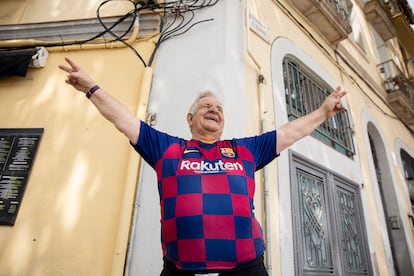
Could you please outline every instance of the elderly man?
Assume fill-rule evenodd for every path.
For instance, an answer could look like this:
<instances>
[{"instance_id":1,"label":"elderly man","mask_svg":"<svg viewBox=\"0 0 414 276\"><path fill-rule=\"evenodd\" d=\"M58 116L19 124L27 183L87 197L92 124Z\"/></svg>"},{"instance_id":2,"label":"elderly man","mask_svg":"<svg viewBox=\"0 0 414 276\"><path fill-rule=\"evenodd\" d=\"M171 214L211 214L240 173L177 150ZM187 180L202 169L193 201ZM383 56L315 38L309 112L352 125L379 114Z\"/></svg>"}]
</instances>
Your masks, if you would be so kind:
<instances>
[{"instance_id":1,"label":"elderly man","mask_svg":"<svg viewBox=\"0 0 414 276\"><path fill-rule=\"evenodd\" d=\"M286 124L275 130L257 136L227 140L221 140L224 124L223 108L220 102L212 92L204 92L196 99L187 115L187 120L192 136L191 140L182 139L159 131L138 120L131 112L102 89L77 65L71 59L65 58L69 66L62 65L58 67L68 73L66 82L87 96L105 118L114 124L116 128L127 136L135 149L157 173L161 212L161 240L164 258L164 267L160 276L191 275L221 275L256 276L267 275L263 260L265 247L261 228L253 213L253 201L255 188L254 173L276 158L281 151L312 132L323 122L345 108L339 102L346 93L339 88L332 92L318 109L307 115Z\"/></svg>"}]
</instances>

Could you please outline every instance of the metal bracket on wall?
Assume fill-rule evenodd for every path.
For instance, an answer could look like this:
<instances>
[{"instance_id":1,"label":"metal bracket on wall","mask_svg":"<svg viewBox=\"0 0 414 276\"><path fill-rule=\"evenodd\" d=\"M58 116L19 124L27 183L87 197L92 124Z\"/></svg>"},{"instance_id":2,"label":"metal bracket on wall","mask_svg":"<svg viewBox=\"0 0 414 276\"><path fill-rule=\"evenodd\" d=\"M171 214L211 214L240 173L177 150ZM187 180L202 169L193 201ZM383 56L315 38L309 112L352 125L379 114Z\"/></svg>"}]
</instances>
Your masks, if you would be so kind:
<instances>
[{"instance_id":1,"label":"metal bracket on wall","mask_svg":"<svg viewBox=\"0 0 414 276\"><path fill-rule=\"evenodd\" d=\"M148 113L147 116L146 122L151 126L155 126L157 123L157 113Z\"/></svg>"}]
</instances>

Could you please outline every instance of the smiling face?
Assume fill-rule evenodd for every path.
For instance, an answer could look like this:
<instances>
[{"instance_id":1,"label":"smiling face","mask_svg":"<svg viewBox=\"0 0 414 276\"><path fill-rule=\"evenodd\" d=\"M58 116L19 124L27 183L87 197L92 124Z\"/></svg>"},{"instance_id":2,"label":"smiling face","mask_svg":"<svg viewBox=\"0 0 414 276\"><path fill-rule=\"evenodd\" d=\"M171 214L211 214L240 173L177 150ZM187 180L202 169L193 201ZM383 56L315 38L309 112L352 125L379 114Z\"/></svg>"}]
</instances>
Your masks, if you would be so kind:
<instances>
[{"instance_id":1,"label":"smiling face","mask_svg":"<svg viewBox=\"0 0 414 276\"><path fill-rule=\"evenodd\" d=\"M212 140L216 141L219 140L223 131L224 123L224 118L222 106L218 99L213 96L205 96L200 99L194 112L195 113L187 113L187 121L190 127L193 139L204 140Z\"/></svg>"}]
</instances>

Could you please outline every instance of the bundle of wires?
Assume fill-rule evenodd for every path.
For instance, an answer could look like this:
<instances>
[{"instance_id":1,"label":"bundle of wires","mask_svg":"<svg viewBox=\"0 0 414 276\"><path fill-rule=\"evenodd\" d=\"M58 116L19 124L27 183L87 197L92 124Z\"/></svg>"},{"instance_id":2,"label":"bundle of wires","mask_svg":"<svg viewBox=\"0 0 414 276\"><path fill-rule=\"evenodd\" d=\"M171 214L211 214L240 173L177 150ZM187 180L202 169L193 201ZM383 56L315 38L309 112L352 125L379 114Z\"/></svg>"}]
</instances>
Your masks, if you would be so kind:
<instances>
[{"instance_id":1,"label":"bundle of wires","mask_svg":"<svg viewBox=\"0 0 414 276\"><path fill-rule=\"evenodd\" d=\"M193 27L198 24L214 20L212 19L202 20L193 22L195 15L194 11L204 8L213 6L217 4L219 0L211 1L202 1L197 0L193 1L176 1L168 3L164 3L162 8L163 12L163 16L161 17L160 36L155 48L150 58L149 62L149 66L151 66L156 52L159 46L169 38L179 36L184 34ZM186 13L189 16L185 16Z\"/></svg>"},{"instance_id":2,"label":"bundle of wires","mask_svg":"<svg viewBox=\"0 0 414 276\"><path fill-rule=\"evenodd\" d=\"M213 19L204 20L193 22L195 15L195 11L204 8L213 6L217 4L219 0L199 0L185 1L185 0L156 3L153 1L142 1L122 0L132 3L135 8L119 18L117 22L108 27L104 23L100 14L101 8L110 2L120 0L106 0L101 3L97 9L96 15L98 20L105 30L105 31L80 43L87 43L102 36L107 33L114 37L115 40L123 43L133 51L143 64L145 67L152 65L156 52L161 44L170 38L173 37L182 35L196 25L205 22L213 20ZM143 10L150 10L156 12L160 12L161 16L160 37L149 60L148 65L143 59L141 55L132 46L125 42L123 38L133 27L135 20L137 20L138 13ZM117 36L112 30L121 22L131 16L133 17L132 23L122 36Z\"/></svg>"}]
</instances>

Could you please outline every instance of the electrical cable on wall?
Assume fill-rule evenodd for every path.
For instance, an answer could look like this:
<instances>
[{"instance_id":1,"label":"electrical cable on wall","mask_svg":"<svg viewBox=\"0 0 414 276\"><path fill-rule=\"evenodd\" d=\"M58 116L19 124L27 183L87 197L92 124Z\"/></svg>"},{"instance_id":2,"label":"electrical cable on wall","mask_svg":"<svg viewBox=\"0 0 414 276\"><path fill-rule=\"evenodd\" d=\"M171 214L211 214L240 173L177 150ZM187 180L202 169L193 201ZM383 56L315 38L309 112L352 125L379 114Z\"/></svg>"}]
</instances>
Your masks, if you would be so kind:
<instances>
[{"instance_id":1,"label":"electrical cable on wall","mask_svg":"<svg viewBox=\"0 0 414 276\"><path fill-rule=\"evenodd\" d=\"M160 36L153 52L151 55L148 65L151 66L152 64L157 50L162 43L171 38L182 35L189 31L192 28L197 25L206 22L214 20L212 19L201 20L194 23L190 24L193 20L195 16L194 11L202 8L207 7L213 6L217 4L219 0L210 1L206 4L201 5L197 5L197 1L178 1L171 7L164 7L164 14L161 19L160 30L161 35ZM185 17L183 13L190 13L190 17ZM194 2L192 3L189 6L189 2Z\"/></svg>"},{"instance_id":2,"label":"electrical cable on wall","mask_svg":"<svg viewBox=\"0 0 414 276\"><path fill-rule=\"evenodd\" d=\"M100 13L100 9L106 4L115 0L107 0L105 1L104 1L99 5L97 9L96 14L98 20L101 25L105 30L106 31L102 33L107 33L114 37L115 41L119 41L122 43L134 52L134 53L140 60L143 64L145 68L147 65L143 58L135 48L124 40L123 38L128 34L136 23L138 19L138 13L139 11L138 6L134 1L130 0L123 0L129 2L133 4L134 8L133 10L120 17L116 24L111 25L113 26L108 27L106 26L101 17ZM133 19L127 30L120 37L111 30L118 24L126 19L131 16L133 16ZM89 41L99 37L94 36L96 37L90 39ZM87 42L82 42L85 43Z\"/></svg>"}]
</instances>

